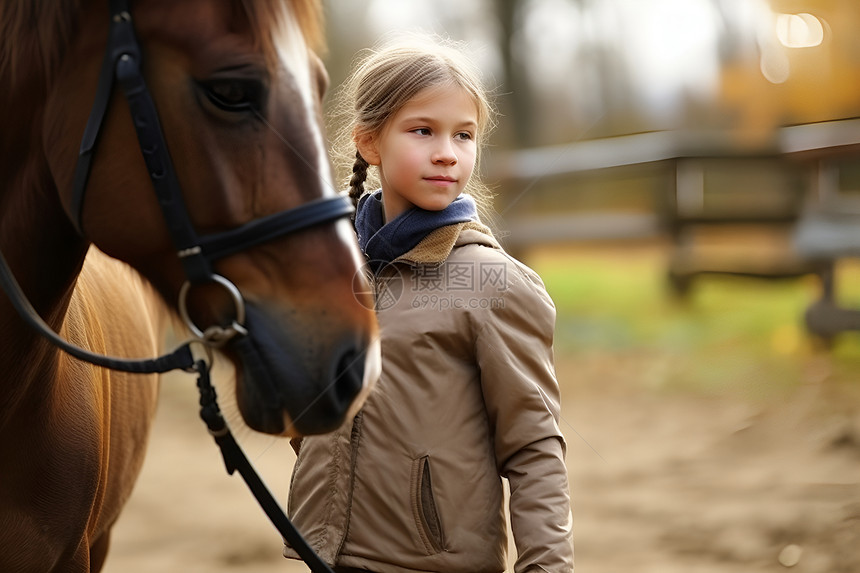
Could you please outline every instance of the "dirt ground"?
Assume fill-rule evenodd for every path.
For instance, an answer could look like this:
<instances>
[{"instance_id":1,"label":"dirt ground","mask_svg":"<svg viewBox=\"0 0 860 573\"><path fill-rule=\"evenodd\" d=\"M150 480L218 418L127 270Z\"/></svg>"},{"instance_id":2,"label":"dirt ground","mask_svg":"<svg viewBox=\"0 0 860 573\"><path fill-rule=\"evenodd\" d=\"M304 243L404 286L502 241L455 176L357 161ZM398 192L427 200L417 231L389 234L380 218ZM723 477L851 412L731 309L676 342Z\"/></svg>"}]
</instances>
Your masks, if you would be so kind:
<instances>
[{"instance_id":1,"label":"dirt ground","mask_svg":"<svg viewBox=\"0 0 860 573\"><path fill-rule=\"evenodd\" d=\"M789 567L798 572L832 573L860 571L860 391L856 386L831 381L826 354L810 360L805 387L765 404L737 397L709 397L637 387L638 371L653 367L648 356L594 356L570 360L560 357L557 367L564 394L563 425L569 444L568 456L575 521L575 537L578 572L701 573L777 572ZM133 497L116 528L107 573L296 572L308 569L280 557L280 539L237 475L227 477L215 445L196 416L196 393L192 377L181 375L165 382L147 461ZM294 455L285 441L255 436L246 429L236 432L278 500L285 500Z\"/></svg>"}]
</instances>

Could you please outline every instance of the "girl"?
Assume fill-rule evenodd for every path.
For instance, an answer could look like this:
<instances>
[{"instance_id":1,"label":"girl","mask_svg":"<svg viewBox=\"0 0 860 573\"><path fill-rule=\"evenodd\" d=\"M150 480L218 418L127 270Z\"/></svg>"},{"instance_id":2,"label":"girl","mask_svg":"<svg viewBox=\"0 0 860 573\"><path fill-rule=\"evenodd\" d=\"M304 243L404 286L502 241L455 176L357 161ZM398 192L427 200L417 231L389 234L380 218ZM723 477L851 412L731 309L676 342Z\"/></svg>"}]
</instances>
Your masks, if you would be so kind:
<instances>
[{"instance_id":1,"label":"girl","mask_svg":"<svg viewBox=\"0 0 860 573\"><path fill-rule=\"evenodd\" d=\"M491 121L491 109L474 68L451 46L435 42L430 45L390 46L372 53L354 71L344 92L354 115L347 140L354 165L349 194L357 203L355 224L359 243L373 270L383 358L382 377L356 419L334 434L305 438L296 445L298 453L287 510L314 549L339 572L503 572L506 567L507 538L502 478L510 480L510 522L517 551L516 572L569 572L573 570L572 529L563 436L559 429L559 389L554 372L552 350L555 308L537 274L506 254L479 219L473 196L483 192L473 172ZM366 194L366 181L378 176L380 189ZM298 557L289 546L284 555Z\"/></svg>"}]
</instances>

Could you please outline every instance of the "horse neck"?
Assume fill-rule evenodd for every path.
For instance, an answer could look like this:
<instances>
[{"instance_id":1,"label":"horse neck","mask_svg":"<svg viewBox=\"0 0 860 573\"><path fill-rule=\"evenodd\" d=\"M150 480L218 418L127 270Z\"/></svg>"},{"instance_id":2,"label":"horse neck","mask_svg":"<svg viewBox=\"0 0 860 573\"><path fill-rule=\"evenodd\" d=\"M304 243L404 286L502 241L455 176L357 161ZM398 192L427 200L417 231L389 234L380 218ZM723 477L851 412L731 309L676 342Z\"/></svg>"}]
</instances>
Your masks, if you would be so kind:
<instances>
[{"instance_id":1,"label":"horse neck","mask_svg":"<svg viewBox=\"0 0 860 573\"><path fill-rule=\"evenodd\" d=\"M75 282L87 250L87 243L75 234L63 210L42 149L41 130L41 104L32 96L42 90L15 90L19 96L16 100L8 95L0 99L0 122L4 127L0 142L0 248L23 291L40 316L56 331L62 324ZM58 367L57 350L40 339L38 335L18 317L6 296L0 294L0 366L4 380L0 385L0 416L30 382L42 378L45 371Z\"/></svg>"},{"instance_id":2,"label":"horse neck","mask_svg":"<svg viewBox=\"0 0 860 573\"><path fill-rule=\"evenodd\" d=\"M19 282L43 317L48 318L63 299L81 265L87 244L76 235L59 202L59 196L44 154L43 118L53 78L71 27L74 0L59 0L53 3L33 2L5 12L0 9L0 32L6 36L0 43L6 53L0 59L0 113L0 198L0 248L15 272ZM37 20L37 24L22 25L22 19L27 10L41 10L44 17Z\"/></svg>"},{"instance_id":3,"label":"horse neck","mask_svg":"<svg viewBox=\"0 0 860 573\"><path fill-rule=\"evenodd\" d=\"M58 304L79 271L88 245L74 230L61 205L56 184L53 179L43 149L42 121L45 98L33 97L45 91L35 86L25 86L17 91L17 101L11 97L0 98L0 123L5 127L0 142L0 240L0 248L16 275L17 279L35 307L47 318L54 305Z\"/></svg>"}]
</instances>

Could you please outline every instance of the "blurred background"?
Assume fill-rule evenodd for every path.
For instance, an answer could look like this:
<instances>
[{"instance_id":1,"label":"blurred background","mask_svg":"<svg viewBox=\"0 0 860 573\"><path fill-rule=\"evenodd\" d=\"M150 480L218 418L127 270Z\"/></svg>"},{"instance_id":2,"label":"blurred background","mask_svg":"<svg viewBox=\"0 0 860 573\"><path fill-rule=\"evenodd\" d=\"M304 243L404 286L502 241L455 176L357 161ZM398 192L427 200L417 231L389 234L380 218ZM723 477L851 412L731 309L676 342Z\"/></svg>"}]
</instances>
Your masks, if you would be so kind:
<instances>
[{"instance_id":1,"label":"blurred background","mask_svg":"<svg viewBox=\"0 0 860 573\"><path fill-rule=\"evenodd\" d=\"M728 573L793 571L831 573L860 572L860 266L860 2L850 0L325 0L328 46L325 59L335 95L357 53L391 32L420 29L464 41L484 72L502 115L484 159L483 176L496 192L494 229L509 251L540 272L557 305L556 364L563 397L562 428L567 440L579 572ZM307 571L280 558L277 540L238 478L225 478L215 447L195 417L193 387L167 384L144 475L117 532L107 571ZM241 436L279 499L285 499L293 457L287 445L246 432Z\"/></svg>"},{"instance_id":2,"label":"blurred background","mask_svg":"<svg viewBox=\"0 0 860 573\"><path fill-rule=\"evenodd\" d=\"M446 0L399 2L395 0L326 0L329 46L326 62L332 78L332 98L358 52L388 34L416 30L463 40L496 94L501 120L484 159L483 176L497 192L495 228L509 250L524 258L536 247L619 241L624 249L656 240L662 243L669 294L687 297L701 274L781 279L816 275L823 286L820 303L809 310L805 329L820 342L831 345L838 334L860 328L860 321L851 308L837 305L842 289L837 273L860 248L860 209L860 36L852 32L860 21L860 4L847 0Z\"/></svg>"}]
</instances>

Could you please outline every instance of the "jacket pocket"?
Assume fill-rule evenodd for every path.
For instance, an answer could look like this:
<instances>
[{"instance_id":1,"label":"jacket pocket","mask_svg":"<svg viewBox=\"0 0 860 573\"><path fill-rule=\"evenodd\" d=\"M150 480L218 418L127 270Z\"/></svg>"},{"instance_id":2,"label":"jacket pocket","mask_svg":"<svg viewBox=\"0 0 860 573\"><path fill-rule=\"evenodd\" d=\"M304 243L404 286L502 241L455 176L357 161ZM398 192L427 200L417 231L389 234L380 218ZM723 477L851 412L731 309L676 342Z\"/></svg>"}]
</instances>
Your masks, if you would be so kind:
<instances>
[{"instance_id":1,"label":"jacket pocket","mask_svg":"<svg viewBox=\"0 0 860 573\"><path fill-rule=\"evenodd\" d=\"M411 491L412 509L417 528L418 534L428 555L439 553L443 551L445 546L441 523L433 495L429 455L413 460L411 483Z\"/></svg>"}]
</instances>

